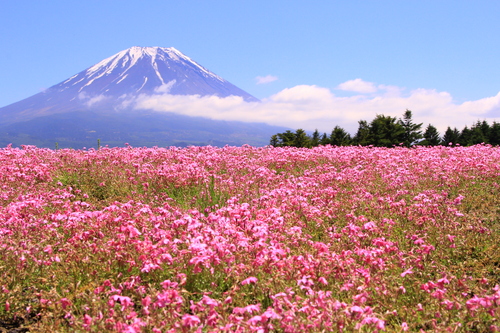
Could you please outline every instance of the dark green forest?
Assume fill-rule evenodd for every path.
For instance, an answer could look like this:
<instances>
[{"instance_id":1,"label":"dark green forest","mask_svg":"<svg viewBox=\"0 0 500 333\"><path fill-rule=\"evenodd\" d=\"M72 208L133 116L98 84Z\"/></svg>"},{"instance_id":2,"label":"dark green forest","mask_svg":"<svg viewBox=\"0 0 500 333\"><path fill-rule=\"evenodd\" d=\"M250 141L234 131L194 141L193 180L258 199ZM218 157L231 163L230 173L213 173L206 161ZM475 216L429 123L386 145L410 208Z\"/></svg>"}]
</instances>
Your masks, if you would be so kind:
<instances>
[{"instance_id":1,"label":"dark green forest","mask_svg":"<svg viewBox=\"0 0 500 333\"><path fill-rule=\"evenodd\" d=\"M378 115L370 122L363 120L358 121L359 125L356 134L352 136L340 126L335 126L330 134L325 133L321 134L316 130L310 135L302 129L298 129L294 132L290 130L273 135L270 140L270 145L277 147L291 146L296 147L313 147L321 145L346 146L354 145L383 147L404 146L408 147L416 145L431 146L457 144L464 146L469 146L482 143L494 145L500 145L500 123L494 122L490 124L485 121L478 121L470 126L466 126L461 130L454 128L448 127L442 137L436 127L429 123L425 129L422 128L423 123L414 123L412 116L412 111L407 109L400 118L382 115Z\"/></svg>"}]
</instances>

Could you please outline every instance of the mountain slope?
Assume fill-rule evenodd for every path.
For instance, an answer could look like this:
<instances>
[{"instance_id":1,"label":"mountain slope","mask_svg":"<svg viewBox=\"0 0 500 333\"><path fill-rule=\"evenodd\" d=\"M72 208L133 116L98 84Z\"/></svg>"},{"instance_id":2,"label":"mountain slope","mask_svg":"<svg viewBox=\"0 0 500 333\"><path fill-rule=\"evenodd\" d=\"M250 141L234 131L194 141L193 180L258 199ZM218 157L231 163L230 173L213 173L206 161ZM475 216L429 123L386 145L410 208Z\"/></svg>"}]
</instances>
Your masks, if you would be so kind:
<instances>
[{"instance_id":1,"label":"mountain slope","mask_svg":"<svg viewBox=\"0 0 500 333\"><path fill-rule=\"evenodd\" d=\"M150 47L132 47L103 60L60 83L55 85L40 93L0 109L0 144L7 142L46 142L56 139L78 145L97 135L117 143L131 137L127 134L124 138L116 133L136 133L137 139L136 144L156 142L167 143L184 142L196 144L205 144L215 140L222 144L242 144L251 142L255 145L264 145L268 143L269 136L284 128L279 127L233 122L218 122L203 118L195 119L186 116L135 110L126 105L126 101L140 96L157 94L186 95L197 95L202 96L213 95L221 97L238 96L249 102L259 102L254 97L200 65L174 48ZM81 130L78 140L69 138L71 133L61 128L61 122L74 129L73 134ZM229 134L231 126L238 128L244 135ZM110 121L120 125L120 130L111 129ZM107 126L99 126L99 121L106 122ZM149 126L141 117L151 120ZM160 123L163 127L158 131L154 130ZM205 129L200 129L200 123L205 124ZM220 126L226 127L221 131ZM188 125L192 119L192 126Z\"/></svg>"},{"instance_id":2,"label":"mountain slope","mask_svg":"<svg viewBox=\"0 0 500 333\"><path fill-rule=\"evenodd\" d=\"M226 97L232 95L243 97L246 101L257 101L259 100L206 69L174 48L148 47L132 47L107 58L62 82L51 87L40 93L0 109L0 124L6 124L52 114L80 110L89 110L94 109L98 106L108 110L120 107L120 101L127 97L158 92L176 95L215 95L221 97Z\"/></svg>"},{"instance_id":3,"label":"mountain slope","mask_svg":"<svg viewBox=\"0 0 500 333\"><path fill-rule=\"evenodd\" d=\"M24 144L35 145L39 147L54 148L57 141L59 148L69 148L96 147L98 138L102 145L117 146L123 146L126 142L135 147L205 145L222 146L226 145L239 146L246 144L254 146L263 146L269 144L270 138L273 134L287 130L283 128L260 123L249 123L233 121L210 120L200 117L192 117L171 113L145 113L105 114L92 111L74 111L76 112L60 113L41 117L23 122L7 125L0 128L0 148L12 143L15 147Z\"/></svg>"}]
</instances>

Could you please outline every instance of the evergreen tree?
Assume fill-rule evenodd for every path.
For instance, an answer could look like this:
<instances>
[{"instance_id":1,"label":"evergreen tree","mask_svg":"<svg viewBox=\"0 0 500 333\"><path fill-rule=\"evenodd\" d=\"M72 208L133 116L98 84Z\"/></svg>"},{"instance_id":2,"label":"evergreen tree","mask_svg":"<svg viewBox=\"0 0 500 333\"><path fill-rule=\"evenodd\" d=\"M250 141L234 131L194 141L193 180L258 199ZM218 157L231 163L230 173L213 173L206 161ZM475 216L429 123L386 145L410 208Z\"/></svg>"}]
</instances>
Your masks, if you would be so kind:
<instances>
[{"instance_id":1,"label":"evergreen tree","mask_svg":"<svg viewBox=\"0 0 500 333\"><path fill-rule=\"evenodd\" d=\"M468 128L468 126L465 126L460 133L459 137L458 138L458 143L462 146L467 146L471 145L472 132L471 129Z\"/></svg>"},{"instance_id":2,"label":"evergreen tree","mask_svg":"<svg viewBox=\"0 0 500 333\"><path fill-rule=\"evenodd\" d=\"M271 146L277 147L279 143L278 136L279 135L275 134L271 136L270 143Z\"/></svg>"},{"instance_id":3,"label":"evergreen tree","mask_svg":"<svg viewBox=\"0 0 500 333\"><path fill-rule=\"evenodd\" d=\"M336 146L345 146L353 144L362 146L371 145L379 147L390 147L403 144L408 147L416 143L428 146L458 144L465 146L483 143L495 145L500 145L500 124L495 121L491 125L485 120L474 123L470 128L466 126L460 131L456 128L447 127L441 140L438 130L432 124L428 124L422 136L421 129L422 124L414 124L412 118L412 111L407 109L399 120L394 117L382 115L378 115L369 123L365 120L358 121L358 129L355 136L351 138L350 134L338 125L334 127L329 137L325 132L321 135L316 128L311 137L302 129L297 129L294 133L290 130L270 136L270 145L277 147L285 147L289 146L300 147L312 147L330 144ZM424 138L419 143L418 140Z\"/></svg>"},{"instance_id":4,"label":"evergreen tree","mask_svg":"<svg viewBox=\"0 0 500 333\"><path fill-rule=\"evenodd\" d=\"M489 124L485 121L482 122L478 121L471 127L471 131L469 140L469 144L471 145L483 143L489 143L489 136L490 128Z\"/></svg>"},{"instance_id":5,"label":"evergreen tree","mask_svg":"<svg viewBox=\"0 0 500 333\"><path fill-rule=\"evenodd\" d=\"M349 133L347 133L344 129L339 126L335 126L330 135L330 136L329 140L331 145L338 146L345 146L350 145L352 141Z\"/></svg>"},{"instance_id":6,"label":"evergreen tree","mask_svg":"<svg viewBox=\"0 0 500 333\"><path fill-rule=\"evenodd\" d=\"M481 131L485 137L488 142L489 135L491 130L491 126L489 124L486 120L483 120L480 125Z\"/></svg>"},{"instance_id":7,"label":"evergreen tree","mask_svg":"<svg viewBox=\"0 0 500 333\"><path fill-rule=\"evenodd\" d=\"M441 143L441 139L440 138L439 133L436 128L433 125L429 124L426 129L423 136L424 140L419 143L420 145L429 146L436 146L440 144Z\"/></svg>"},{"instance_id":8,"label":"evergreen tree","mask_svg":"<svg viewBox=\"0 0 500 333\"><path fill-rule=\"evenodd\" d=\"M330 144L330 141L326 133L323 133L322 137L321 135L320 144L322 145L326 145Z\"/></svg>"},{"instance_id":9,"label":"evergreen tree","mask_svg":"<svg viewBox=\"0 0 500 333\"><path fill-rule=\"evenodd\" d=\"M275 146L280 147L293 146L295 141L295 135L292 131L288 130L280 134L279 132L277 135L277 145Z\"/></svg>"},{"instance_id":10,"label":"evergreen tree","mask_svg":"<svg viewBox=\"0 0 500 333\"><path fill-rule=\"evenodd\" d=\"M314 147L319 146L320 142L320 134L317 129L313 132L311 140L311 146Z\"/></svg>"},{"instance_id":11,"label":"evergreen tree","mask_svg":"<svg viewBox=\"0 0 500 333\"><path fill-rule=\"evenodd\" d=\"M460 135L460 133L457 128L452 129L448 126L442 139L442 144L445 145L449 145L450 143L454 144L458 143Z\"/></svg>"},{"instance_id":12,"label":"evergreen tree","mask_svg":"<svg viewBox=\"0 0 500 333\"><path fill-rule=\"evenodd\" d=\"M293 146L301 148L304 147L311 147L311 140L310 138L303 129L297 129L295 133L295 136Z\"/></svg>"},{"instance_id":13,"label":"evergreen tree","mask_svg":"<svg viewBox=\"0 0 500 333\"><path fill-rule=\"evenodd\" d=\"M367 121L363 120L359 120L361 121L358 121L358 129L353 139L353 143L357 145L365 146L370 144L369 142L370 126L369 126Z\"/></svg>"},{"instance_id":14,"label":"evergreen tree","mask_svg":"<svg viewBox=\"0 0 500 333\"><path fill-rule=\"evenodd\" d=\"M488 137L488 142L492 145L500 145L500 123L498 123L495 121L494 121L490 128L490 131Z\"/></svg>"},{"instance_id":15,"label":"evergreen tree","mask_svg":"<svg viewBox=\"0 0 500 333\"><path fill-rule=\"evenodd\" d=\"M405 133L405 128L397 121L396 117L387 116L383 115L378 115L370 122L369 130L368 143L378 147L391 147L395 145L398 145L403 142Z\"/></svg>"},{"instance_id":16,"label":"evergreen tree","mask_svg":"<svg viewBox=\"0 0 500 333\"><path fill-rule=\"evenodd\" d=\"M407 109L406 110L403 115L403 119L399 119L399 124L403 127L404 131L402 137L404 146L409 147L420 139L422 138L421 129L422 123L418 124L413 123L412 116L412 111Z\"/></svg>"}]
</instances>

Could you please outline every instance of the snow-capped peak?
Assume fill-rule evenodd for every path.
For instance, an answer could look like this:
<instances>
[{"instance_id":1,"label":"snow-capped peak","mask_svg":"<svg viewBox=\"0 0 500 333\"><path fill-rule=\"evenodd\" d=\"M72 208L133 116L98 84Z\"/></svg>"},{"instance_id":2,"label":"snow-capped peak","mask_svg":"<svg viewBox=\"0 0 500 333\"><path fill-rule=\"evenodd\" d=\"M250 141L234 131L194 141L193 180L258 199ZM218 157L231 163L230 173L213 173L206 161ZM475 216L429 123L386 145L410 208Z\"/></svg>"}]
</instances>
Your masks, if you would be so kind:
<instances>
[{"instance_id":1,"label":"snow-capped peak","mask_svg":"<svg viewBox=\"0 0 500 333\"><path fill-rule=\"evenodd\" d=\"M246 100L253 101L258 100L202 66L173 47L166 48L162 47L143 47L135 46L119 52L103 60L53 87L59 91L85 93L89 96L103 94L107 96L127 94L151 94L157 93L157 88L169 84L169 93L183 95L207 95L228 96L232 95L243 96Z\"/></svg>"},{"instance_id":2,"label":"snow-capped peak","mask_svg":"<svg viewBox=\"0 0 500 333\"><path fill-rule=\"evenodd\" d=\"M171 48L166 48L162 49L173 59L177 58L178 60L182 59L183 61L188 62L192 64L197 67L200 71L204 72L205 74L221 81L224 82L225 80L205 68L190 58L179 51L173 47L169 47Z\"/></svg>"},{"instance_id":3,"label":"snow-capped peak","mask_svg":"<svg viewBox=\"0 0 500 333\"><path fill-rule=\"evenodd\" d=\"M96 79L110 73L119 67L124 73L138 62L142 57L149 57L154 68L157 61L168 60L191 65L201 72L206 76L211 77L224 83L225 80L205 68L178 50L173 47L168 48L158 47L141 47L135 46L128 49L121 51L114 55L101 61L88 69L86 72L86 76L93 79Z\"/></svg>"}]
</instances>

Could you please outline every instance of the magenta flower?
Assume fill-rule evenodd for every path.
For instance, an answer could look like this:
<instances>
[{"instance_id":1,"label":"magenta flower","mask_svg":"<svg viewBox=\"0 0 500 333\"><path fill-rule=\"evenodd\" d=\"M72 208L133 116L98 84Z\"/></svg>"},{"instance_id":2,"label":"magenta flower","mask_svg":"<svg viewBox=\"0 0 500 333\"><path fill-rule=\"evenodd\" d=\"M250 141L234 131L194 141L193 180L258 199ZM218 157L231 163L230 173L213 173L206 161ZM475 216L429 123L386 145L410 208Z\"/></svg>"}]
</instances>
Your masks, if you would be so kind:
<instances>
[{"instance_id":1,"label":"magenta flower","mask_svg":"<svg viewBox=\"0 0 500 333\"><path fill-rule=\"evenodd\" d=\"M255 277L250 277L246 279L241 282L242 285L253 284L254 284L259 280Z\"/></svg>"},{"instance_id":2,"label":"magenta flower","mask_svg":"<svg viewBox=\"0 0 500 333\"><path fill-rule=\"evenodd\" d=\"M184 314L182 318L182 325L187 327L192 328L200 324L201 322L201 321L198 317L194 315Z\"/></svg>"},{"instance_id":3,"label":"magenta flower","mask_svg":"<svg viewBox=\"0 0 500 333\"><path fill-rule=\"evenodd\" d=\"M414 273L413 272L411 268L407 270L400 274L401 277L405 277L406 275Z\"/></svg>"}]
</instances>

